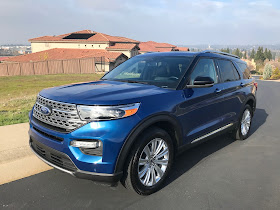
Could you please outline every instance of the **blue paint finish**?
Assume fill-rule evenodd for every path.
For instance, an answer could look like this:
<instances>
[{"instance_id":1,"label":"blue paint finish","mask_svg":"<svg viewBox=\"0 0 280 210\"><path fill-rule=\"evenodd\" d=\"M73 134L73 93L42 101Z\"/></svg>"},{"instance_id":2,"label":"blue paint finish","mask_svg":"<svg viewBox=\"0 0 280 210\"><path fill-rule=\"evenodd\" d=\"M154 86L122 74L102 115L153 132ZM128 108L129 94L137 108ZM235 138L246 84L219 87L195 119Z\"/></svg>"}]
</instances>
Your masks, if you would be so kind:
<instances>
[{"instance_id":1,"label":"blue paint finish","mask_svg":"<svg viewBox=\"0 0 280 210\"><path fill-rule=\"evenodd\" d=\"M233 123L237 121L240 115L241 110L249 95L255 96L256 90L253 84L253 79L243 79L233 82L219 83L207 88L185 88L189 75L194 67L199 58L205 57L210 58L225 58L235 61L236 58L209 53L153 53L140 56L144 56L193 56L194 60L176 89L168 89L146 84L129 83L117 81L101 81L62 86L43 90L39 94L46 98L53 100L67 103L89 105L118 105L136 103L141 103L139 110L135 115L117 120L112 120L91 122L70 133L64 133L49 129L30 118L30 126L29 135L43 144L68 155L79 169L84 171L102 173L113 174L115 170L117 160L120 155L128 155L126 154L120 154L121 149L134 129L151 116L156 115L160 113L172 116L178 122L179 128L182 132L182 146L189 143L194 139L221 127L229 123ZM77 139L82 140L100 140L103 144L103 156L97 156L85 155L77 148L70 146L70 142ZM33 126L45 133L65 139L61 142L57 141L41 134L34 130ZM241 82L247 85L240 87ZM240 76L243 73L238 69ZM218 93L217 94L217 90L222 90Z\"/></svg>"}]
</instances>

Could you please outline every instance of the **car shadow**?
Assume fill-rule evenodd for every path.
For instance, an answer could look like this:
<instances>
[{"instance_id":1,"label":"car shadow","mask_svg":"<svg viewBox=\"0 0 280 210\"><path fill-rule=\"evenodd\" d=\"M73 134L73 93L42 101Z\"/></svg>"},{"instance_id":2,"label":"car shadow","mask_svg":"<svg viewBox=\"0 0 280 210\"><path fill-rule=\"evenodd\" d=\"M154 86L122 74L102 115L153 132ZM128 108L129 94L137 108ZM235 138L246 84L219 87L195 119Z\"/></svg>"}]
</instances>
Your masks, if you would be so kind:
<instances>
[{"instance_id":1,"label":"car shadow","mask_svg":"<svg viewBox=\"0 0 280 210\"><path fill-rule=\"evenodd\" d=\"M174 164L172 168L171 172L165 183L164 187L170 184L182 175L188 171L192 168L202 160L208 156L225 147L229 145L235 141L229 134L224 134L219 136L194 147L184 152L175 158ZM252 122L249 139L252 134L254 134L266 121L268 115L264 109L256 109Z\"/></svg>"},{"instance_id":2,"label":"car shadow","mask_svg":"<svg viewBox=\"0 0 280 210\"><path fill-rule=\"evenodd\" d=\"M264 109L259 109L257 108L255 112L253 117L252 122L250 133L250 136L257 131L259 127L260 127L265 123L268 116L268 115Z\"/></svg>"}]
</instances>

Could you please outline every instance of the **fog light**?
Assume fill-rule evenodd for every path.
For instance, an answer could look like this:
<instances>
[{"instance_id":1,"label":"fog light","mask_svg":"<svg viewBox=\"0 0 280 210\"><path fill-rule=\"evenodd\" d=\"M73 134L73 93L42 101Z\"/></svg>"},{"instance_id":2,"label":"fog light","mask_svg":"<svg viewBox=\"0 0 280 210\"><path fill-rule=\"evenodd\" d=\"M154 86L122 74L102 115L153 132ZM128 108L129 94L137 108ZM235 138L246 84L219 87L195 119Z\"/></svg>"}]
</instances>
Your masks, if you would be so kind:
<instances>
[{"instance_id":1,"label":"fog light","mask_svg":"<svg viewBox=\"0 0 280 210\"><path fill-rule=\"evenodd\" d=\"M101 142L99 141L91 141L93 140L89 141L74 140L70 142L70 145L74 147L85 148L98 148L101 144Z\"/></svg>"}]
</instances>

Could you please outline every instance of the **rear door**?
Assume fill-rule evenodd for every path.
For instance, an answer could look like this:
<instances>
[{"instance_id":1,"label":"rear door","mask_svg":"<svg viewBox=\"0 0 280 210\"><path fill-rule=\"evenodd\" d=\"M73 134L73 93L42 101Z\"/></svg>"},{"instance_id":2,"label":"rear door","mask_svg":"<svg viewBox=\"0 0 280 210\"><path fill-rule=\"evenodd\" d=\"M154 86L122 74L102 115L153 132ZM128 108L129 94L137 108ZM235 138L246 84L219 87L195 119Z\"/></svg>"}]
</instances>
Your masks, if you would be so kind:
<instances>
[{"instance_id":1,"label":"rear door","mask_svg":"<svg viewBox=\"0 0 280 210\"><path fill-rule=\"evenodd\" d=\"M222 94L224 98L223 101L224 106L223 108L225 113L226 113L224 121L225 124L227 124L235 122L238 120L240 111L241 111L244 94L242 92L243 83L242 83L240 74L239 73L233 64L232 61L224 59L215 59L215 60L220 77L220 81L222 86L221 94Z\"/></svg>"}]
</instances>

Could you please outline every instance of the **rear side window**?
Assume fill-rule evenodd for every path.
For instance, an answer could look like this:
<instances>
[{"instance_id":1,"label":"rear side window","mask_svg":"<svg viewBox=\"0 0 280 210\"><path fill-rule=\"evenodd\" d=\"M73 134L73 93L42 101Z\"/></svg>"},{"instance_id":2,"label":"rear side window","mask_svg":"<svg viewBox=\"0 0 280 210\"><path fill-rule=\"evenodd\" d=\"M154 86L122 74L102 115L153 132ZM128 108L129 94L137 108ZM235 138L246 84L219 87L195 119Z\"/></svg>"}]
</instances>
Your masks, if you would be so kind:
<instances>
[{"instance_id":1,"label":"rear side window","mask_svg":"<svg viewBox=\"0 0 280 210\"><path fill-rule=\"evenodd\" d=\"M222 60L218 59L217 61L219 68L221 76L221 82L226 82L235 81L240 79L240 77L236 69L232 63L231 61L226 60Z\"/></svg>"},{"instance_id":2,"label":"rear side window","mask_svg":"<svg viewBox=\"0 0 280 210\"><path fill-rule=\"evenodd\" d=\"M246 64L237 62L238 66L240 69L243 75L244 80L245 79L249 79L251 76L250 71Z\"/></svg>"}]
</instances>

